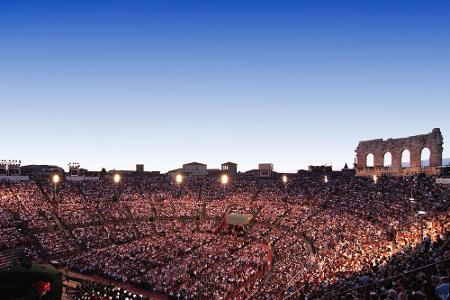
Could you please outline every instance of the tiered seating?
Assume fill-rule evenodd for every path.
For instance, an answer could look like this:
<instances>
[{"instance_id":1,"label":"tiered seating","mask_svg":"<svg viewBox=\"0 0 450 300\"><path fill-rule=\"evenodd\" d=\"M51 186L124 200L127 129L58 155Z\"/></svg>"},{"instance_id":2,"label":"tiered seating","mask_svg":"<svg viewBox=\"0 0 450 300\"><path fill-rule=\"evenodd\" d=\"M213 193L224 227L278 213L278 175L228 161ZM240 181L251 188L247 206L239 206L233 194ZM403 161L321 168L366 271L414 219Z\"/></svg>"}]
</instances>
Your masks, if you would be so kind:
<instances>
[{"instance_id":1,"label":"tiered seating","mask_svg":"<svg viewBox=\"0 0 450 300\"><path fill-rule=\"evenodd\" d=\"M57 259L76 271L92 273L181 298L225 299L246 296L257 299L277 299L290 296L316 298L328 296L351 287L378 280L430 262L443 260L449 252L450 202L445 191L447 187L435 184L432 178L421 178L413 188L416 206L427 211L423 224L425 233L431 241L426 251L422 250L418 218L412 215L409 200L411 190L410 181L403 178L381 177L376 185L371 179L334 174L326 184L321 177L304 174L290 176L287 188L276 178L259 183L257 178L245 175L237 175L224 190L217 177L211 176L200 182L188 180L181 187L173 185L165 176L150 177L142 175L123 175L121 183L113 183L109 174L96 182L64 182L58 187L56 202L53 198L53 187L51 183L37 183L0 184L0 248L9 248L24 244L29 257ZM215 231L226 213L251 214L255 217L241 236ZM411 289L415 285L408 281L404 286ZM385 296L384 291L376 288L376 294ZM180 198L174 196L180 188L183 192ZM272 265L267 257L275 257ZM441 271L436 269L434 275Z\"/></svg>"}]
</instances>

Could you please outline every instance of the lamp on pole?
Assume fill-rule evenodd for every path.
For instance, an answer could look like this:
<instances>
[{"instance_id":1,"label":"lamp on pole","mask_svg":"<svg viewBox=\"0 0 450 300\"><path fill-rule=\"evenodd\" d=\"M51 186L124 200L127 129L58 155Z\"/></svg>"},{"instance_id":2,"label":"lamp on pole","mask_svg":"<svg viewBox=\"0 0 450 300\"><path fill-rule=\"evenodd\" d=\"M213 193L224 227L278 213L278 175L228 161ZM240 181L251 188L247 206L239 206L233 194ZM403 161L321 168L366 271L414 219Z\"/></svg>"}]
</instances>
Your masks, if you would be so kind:
<instances>
[{"instance_id":1,"label":"lamp on pole","mask_svg":"<svg viewBox=\"0 0 450 300\"><path fill-rule=\"evenodd\" d=\"M54 174L52 178L52 180L54 184L54 200L56 203L57 197L57 185L60 181L60 176L58 174Z\"/></svg>"},{"instance_id":2,"label":"lamp on pole","mask_svg":"<svg viewBox=\"0 0 450 300\"><path fill-rule=\"evenodd\" d=\"M285 196L287 199L287 187L288 179L287 175L283 175L281 179L282 179L283 185L284 183Z\"/></svg>"},{"instance_id":3,"label":"lamp on pole","mask_svg":"<svg viewBox=\"0 0 450 300\"><path fill-rule=\"evenodd\" d=\"M424 224L423 219L426 214L427 213L423 210L419 210L418 213L420 220L420 238L421 242L423 241L424 237Z\"/></svg>"},{"instance_id":4,"label":"lamp on pole","mask_svg":"<svg viewBox=\"0 0 450 300\"><path fill-rule=\"evenodd\" d=\"M229 176L227 174L223 174L221 177L221 182L223 187L223 191L222 193L224 199L225 197L226 185L228 184L229 180Z\"/></svg>"},{"instance_id":5,"label":"lamp on pole","mask_svg":"<svg viewBox=\"0 0 450 300\"><path fill-rule=\"evenodd\" d=\"M177 189L177 198L180 198L181 196L181 185L183 181L183 176L180 174L178 174L175 176L175 180L178 188Z\"/></svg>"},{"instance_id":6,"label":"lamp on pole","mask_svg":"<svg viewBox=\"0 0 450 300\"><path fill-rule=\"evenodd\" d=\"M119 183L121 182L121 175L119 173L115 173L113 177L113 182L115 183L114 200L118 200L117 197L118 199L118 194L117 192Z\"/></svg>"},{"instance_id":7,"label":"lamp on pole","mask_svg":"<svg viewBox=\"0 0 450 300\"><path fill-rule=\"evenodd\" d=\"M114 183L118 184L119 182L120 184L121 179L121 175L117 173L115 175L114 173L113 179Z\"/></svg>"},{"instance_id":8,"label":"lamp on pole","mask_svg":"<svg viewBox=\"0 0 450 300\"><path fill-rule=\"evenodd\" d=\"M411 212L412 221L414 221L414 214L415 216L414 211L415 199L412 197L410 197L409 200L410 204Z\"/></svg>"}]
</instances>

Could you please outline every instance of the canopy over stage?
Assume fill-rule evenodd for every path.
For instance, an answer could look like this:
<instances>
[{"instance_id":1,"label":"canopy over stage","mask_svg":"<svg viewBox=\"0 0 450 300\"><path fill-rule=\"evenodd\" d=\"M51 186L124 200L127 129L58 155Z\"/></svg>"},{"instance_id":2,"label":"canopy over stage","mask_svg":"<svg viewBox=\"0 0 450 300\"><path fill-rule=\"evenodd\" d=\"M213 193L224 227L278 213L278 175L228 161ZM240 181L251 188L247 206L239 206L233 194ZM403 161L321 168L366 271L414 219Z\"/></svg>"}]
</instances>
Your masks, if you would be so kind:
<instances>
[{"instance_id":1,"label":"canopy over stage","mask_svg":"<svg viewBox=\"0 0 450 300\"><path fill-rule=\"evenodd\" d=\"M227 215L226 216L226 224L233 225L245 225L249 224L253 217L252 214L241 214L231 213Z\"/></svg>"},{"instance_id":2,"label":"canopy over stage","mask_svg":"<svg viewBox=\"0 0 450 300\"><path fill-rule=\"evenodd\" d=\"M253 218L253 214L242 214L230 213L223 216L220 224L216 230L216 233L220 232L228 227L229 229L232 228L230 227L243 229L244 225L246 225L250 223Z\"/></svg>"}]
</instances>

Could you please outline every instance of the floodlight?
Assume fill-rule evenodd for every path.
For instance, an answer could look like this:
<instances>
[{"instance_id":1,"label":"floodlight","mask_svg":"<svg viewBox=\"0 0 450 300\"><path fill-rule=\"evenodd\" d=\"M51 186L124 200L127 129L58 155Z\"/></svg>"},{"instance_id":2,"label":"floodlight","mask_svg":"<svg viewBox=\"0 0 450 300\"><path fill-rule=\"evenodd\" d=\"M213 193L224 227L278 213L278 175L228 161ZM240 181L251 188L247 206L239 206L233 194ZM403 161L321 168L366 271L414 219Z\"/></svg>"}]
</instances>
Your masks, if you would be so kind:
<instances>
[{"instance_id":1,"label":"floodlight","mask_svg":"<svg viewBox=\"0 0 450 300\"><path fill-rule=\"evenodd\" d=\"M229 178L227 174L223 174L221 177L221 180L222 184L226 185L229 181Z\"/></svg>"},{"instance_id":2,"label":"floodlight","mask_svg":"<svg viewBox=\"0 0 450 300\"><path fill-rule=\"evenodd\" d=\"M177 174L175 178L175 179L177 183L177 184L181 184L183 180L183 176L181 174Z\"/></svg>"},{"instance_id":3,"label":"floodlight","mask_svg":"<svg viewBox=\"0 0 450 300\"><path fill-rule=\"evenodd\" d=\"M57 184L60 180L60 176L57 174L55 174L55 176L54 174L52 178L53 182L53 183Z\"/></svg>"},{"instance_id":4,"label":"floodlight","mask_svg":"<svg viewBox=\"0 0 450 300\"><path fill-rule=\"evenodd\" d=\"M121 175L117 173L115 175L114 173L113 180L115 183L119 183L121 180Z\"/></svg>"}]
</instances>

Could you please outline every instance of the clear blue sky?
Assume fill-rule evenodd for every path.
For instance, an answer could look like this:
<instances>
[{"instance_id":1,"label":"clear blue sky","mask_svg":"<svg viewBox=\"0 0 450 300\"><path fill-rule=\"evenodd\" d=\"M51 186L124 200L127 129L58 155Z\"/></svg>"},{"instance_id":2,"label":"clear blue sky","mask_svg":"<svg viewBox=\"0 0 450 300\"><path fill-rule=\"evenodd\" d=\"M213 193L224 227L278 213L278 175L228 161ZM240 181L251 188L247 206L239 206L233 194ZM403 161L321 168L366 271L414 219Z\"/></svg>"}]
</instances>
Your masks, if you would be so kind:
<instances>
[{"instance_id":1,"label":"clear blue sky","mask_svg":"<svg viewBox=\"0 0 450 300\"><path fill-rule=\"evenodd\" d=\"M376 138L399 137L429 132L434 127L440 127L445 138L444 157L450 156L450 1L380 1L320 1L244 1L131 0L115 1L32 1L2 0L0 4L0 47L1 159L21 159L24 164L49 163L65 166L69 161L76 161L90 169L108 168L133 169L136 163L144 163L147 170L169 170L189 161L201 161L213 168L228 160L237 162L241 170L253 168L260 162L272 162L277 170L288 171L306 167L310 164L332 163L337 168L353 161L355 148L359 140Z\"/></svg>"}]
</instances>

